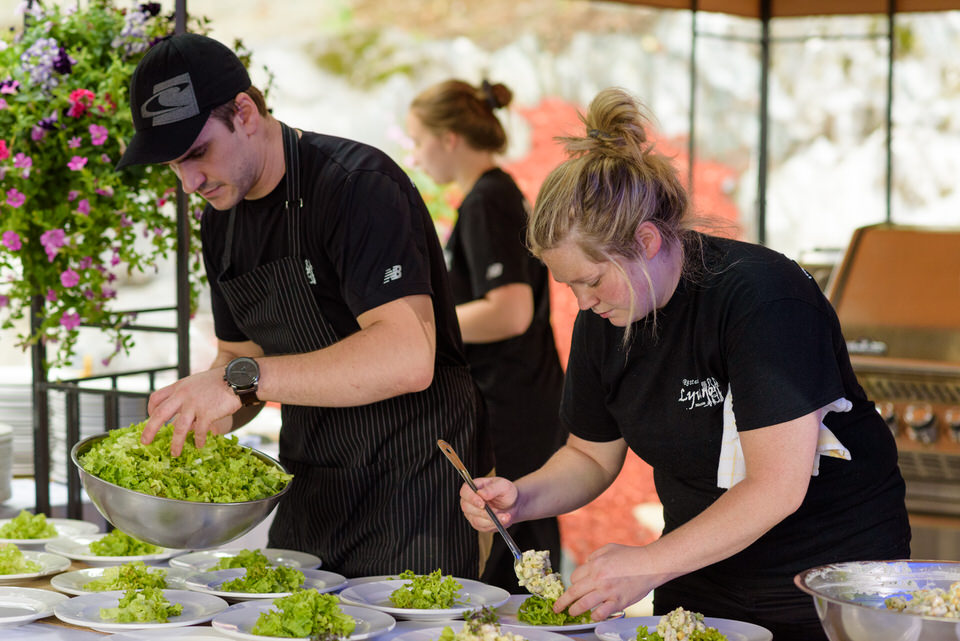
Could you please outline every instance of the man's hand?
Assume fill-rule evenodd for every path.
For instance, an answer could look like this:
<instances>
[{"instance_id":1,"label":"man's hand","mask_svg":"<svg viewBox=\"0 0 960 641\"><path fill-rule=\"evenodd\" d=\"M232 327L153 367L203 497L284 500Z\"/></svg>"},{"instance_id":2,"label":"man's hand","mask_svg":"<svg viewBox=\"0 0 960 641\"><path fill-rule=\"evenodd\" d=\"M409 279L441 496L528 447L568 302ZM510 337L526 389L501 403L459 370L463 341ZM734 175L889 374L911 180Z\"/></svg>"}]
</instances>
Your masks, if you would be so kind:
<instances>
[{"instance_id":1,"label":"man's hand","mask_svg":"<svg viewBox=\"0 0 960 641\"><path fill-rule=\"evenodd\" d=\"M149 418L143 430L141 441L145 444L151 442L160 428L173 419L174 429L170 452L175 456L180 456L188 433L193 431L195 443L198 448L204 446L207 432L212 431L219 434L228 432L232 425L232 415L242 406L241 401L223 379L225 369L219 367L186 377L153 393L148 402Z\"/></svg>"}]
</instances>

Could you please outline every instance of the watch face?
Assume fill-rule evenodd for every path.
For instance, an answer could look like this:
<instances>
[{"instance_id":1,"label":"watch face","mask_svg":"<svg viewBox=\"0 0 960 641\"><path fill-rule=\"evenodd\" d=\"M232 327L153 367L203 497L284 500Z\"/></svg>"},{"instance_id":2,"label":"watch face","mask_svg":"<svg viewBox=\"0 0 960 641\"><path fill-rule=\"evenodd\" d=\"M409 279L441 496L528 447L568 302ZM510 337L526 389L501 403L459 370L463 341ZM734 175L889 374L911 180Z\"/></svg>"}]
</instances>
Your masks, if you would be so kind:
<instances>
[{"instance_id":1,"label":"watch face","mask_svg":"<svg viewBox=\"0 0 960 641\"><path fill-rule=\"evenodd\" d=\"M259 375L259 368L254 360L246 358L233 360L229 365L226 375L229 383L234 386L240 389L248 388L252 386L257 382Z\"/></svg>"}]
</instances>

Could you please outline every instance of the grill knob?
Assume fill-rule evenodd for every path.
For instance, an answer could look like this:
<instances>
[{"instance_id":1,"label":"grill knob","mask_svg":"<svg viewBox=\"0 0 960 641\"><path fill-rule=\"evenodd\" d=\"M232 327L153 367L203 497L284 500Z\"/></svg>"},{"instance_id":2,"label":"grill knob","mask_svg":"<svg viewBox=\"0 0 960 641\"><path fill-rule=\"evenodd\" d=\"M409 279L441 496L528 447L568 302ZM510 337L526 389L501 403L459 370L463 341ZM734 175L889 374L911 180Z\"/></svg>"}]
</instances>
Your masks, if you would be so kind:
<instances>
[{"instance_id":1,"label":"grill knob","mask_svg":"<svg viewBox=\"0 0 960 641\"><path fill-rule=\"evenodd\" d=\"M894 404L889 401L884 401L876 404L877 411L888 426L894 436L897 436L899 431L897 419Z\"/></svg>"},{"instance_id":2,"label":"grill knob","mask_svg":"<svg viewBox=\"0 0 960 641\"><path fill-rule=\"evenodd\" d=\"M921 403L917 404L910 404L906 406L904 414L904 420L909 428L909 434L911 438L917 441L928 444L935 442L937 439L937 432L936 417L931 406L926 403Z\"/></svg>"},{"instance_id":3,"label":"grill knob","mask_svg":"<svg viewBox=\"0 0 960 641\"><path fill-rule=\"evenodd\" d=\"M947 409L944 414L944 420L947 425L951 437L956 441L960 441L960 406L952 406Z\"/></svg>"}]
</instances>

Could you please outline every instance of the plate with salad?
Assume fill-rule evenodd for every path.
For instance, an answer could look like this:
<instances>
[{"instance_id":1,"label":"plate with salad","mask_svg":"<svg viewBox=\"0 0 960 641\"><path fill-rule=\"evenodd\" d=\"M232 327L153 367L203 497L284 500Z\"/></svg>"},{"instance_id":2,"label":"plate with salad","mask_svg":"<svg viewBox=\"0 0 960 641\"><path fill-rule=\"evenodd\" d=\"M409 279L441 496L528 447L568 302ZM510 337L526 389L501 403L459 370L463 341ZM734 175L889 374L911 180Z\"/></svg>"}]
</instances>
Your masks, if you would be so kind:
<instances>
[{"instance_id":1,"label":"plate with salad","mask_svg":"<svg viewBox=\"0 0 960 641\"><path fill-rule=\"evenodd\" d=\"M419 575L409 571L402 572L396 579L355 584L340 591L340 597L343 602L354 605L372 608L389 614L397 618L418 621L432 621L462 618L465 613L485 607L495 608L505 603L511 597L506 590L477 581L443 575L439 569L429 574Z\"/></svg>"},{"instance_id":2,"label":"plate with salad","mask_svg":"<svg viewBox=\"0 0 960 641\"><path fill-rule=\"evenodd\" d=\"M115 530L109 533L89 534L58 538L46 544L45 549L50 552L97 567L118 565L137 560L147 563L164 561L182 552L182 550L162 547L141 541L119 530Z\"/></svg>"},{"instance_id":3,"label":"plate with salad","mask_svg":"<svg viewBox=\"0 0 960 641\"><path fill-rule=\"evenodd\" d=\"M65 600L67 596L47 590L21 587L0 587L0 628L18 626L52 615L57 604Z\"/></svg>"},{"instance_id":4,"label":"plate with salad","mask_svg":"<svg viewBox=\"0 0 960 641\"><path fill-rule=\"evenodd\" d=\"M66 572L51 577L50 582L52 587L59 591L74 596L97 592L142 588L150 586L165 589L186 589L185 580L192 572L183 568L160 567L148 566L141 561L133 561L122 565L88 568Z\"/></svg>"},{"instance_id":5,"label":"plate with salad","mask_svg":"<svg viewBox=\"0 0 960 641\"><path fill-rule=\"evenodd\" d=\"M63 571L70 567L71 562L68 558L47 552L34 551L30 550L22 551L16 545L8 543L0 545L0 582L15 581L46 576Z\"/></svg>"},{"instance_id":6,"label":"plate with salad","mask_svg":"<svg viewBox=\"0 0 960 641\"><path fill-rule=\"evenodd\" d=\"M472 641L483 641L488 637L471 634L464 630L464 623L451 621L450 625L446 626L415 630L410 630L397 635L390 641L441 641L447 629L451 630L445 634L449 641L467 640ZM498 634L494 641L506 638L510 635L517 635L528 641L572 641L569 637L547 630L531 628L522 628L506 625L497 625Z\"/></svg>"},{"instance_id":7,"label":"plate with salad","mask_svg":"<svg viewBox=\"0 0 960 641\"><path fill-rule=\"evenodd\" d=\"M259 563L258 554L264 556L270 565L295 567L303 569L315 569L321 567L321 559L315 555L299 551L274 548L265 548L252 550L240 548L224 548L184 553L171 558L169 562L171 566L186 568L195 571L201 571L238 568L247 566L254 563Z\"/></svg>"},{"instance_id":8,"label":"plate with salad","mask_svg":"<svg viewBox=\"0 0 960 641\"><path fill-rule=\"evenodd\" d=\"M531 595L512 595L502 606L497 608L501 623L505 625L567 633L590 630L596 628L600 622L591 620L589 611L574 618L565 613L558 615L552 611L552 603L548 600ZM621 612L612 616L609 620L624 617Z\"/></svg>"},{"instance_id":9,"label":"plate with salad","mask_svg":"<svg viewBox=\"0 0 960 641\"><path fill-rule=\"evenodd\" d=\"M286 596L299 589L313 589L320 593L330 592L338 589L347 583L346 577L329 571L310 569L302 569L284 566L256 566L252 568L241 568L191 573L186 579L184 584L187 589L213 594L231 601L259 599L267 599Z\"/></svg>"},{"instance_id":10,"label":"plate with salad","mask_svg":"<svg viewBox=\"0 0 960 641\"><path fill-rule=\"evenodd\" d=\"M147 588L141 590L115 591L91 593L73 597L55 606L54 614L63 622L105 632L120 632L129 630L171 628L206 623L229 606L224 600L216 596L185 590L174 590Z\"/></svg>"},{"instance_id":11,"label":"plate with salad","mask_svg":"<svg viewBox=\"0 0 960 641\"><path fill-rule=\"evenodd\" d=\"M35 515L22 509L18 516L11 519L0 519L0 544L11 543L18 545L22 549L42 549L45 544L62 536L72 536L95 533L99 531L99 527L95 523L74 519L48 518L42 513Z\"/></svg>"},{"instance_id":12,"label":"plate with salad","mask_svg":"<svg viewBox=\"0 0 960 641\"><path fill-rule=\"evenodd\" d=\"M758 625L735 620L702 616L684 611L686 615L699 616L705 630L696 638L721 639L728 641L771 641L773 637L770 631ZM644 641L647 636L638 636L638 627L645 626L648 634L656 633L658 623L676 614L676 610L662 617L655 616L628 617L600 623L594 630L597 637L604 641ZM710 628L716 632L709 632Z\"/></svg>"},{"instance_id":13,"label":"plate with salad","mask_svg":"<svg viewBox=\"0 0 960 641\"><path fill-rule=\"evenodd\" d=\"M319 593L314 590L304 590L271 601L257 600L234 605L215 617L211 623L213 628L235 638L251 641L265 641L281 639L303 639L322 638L328 635L351 641L359 641L387 632L395 627L397 621L388 614L368 608L342 604L336 595Z\"/></svg>"}]
</instances>

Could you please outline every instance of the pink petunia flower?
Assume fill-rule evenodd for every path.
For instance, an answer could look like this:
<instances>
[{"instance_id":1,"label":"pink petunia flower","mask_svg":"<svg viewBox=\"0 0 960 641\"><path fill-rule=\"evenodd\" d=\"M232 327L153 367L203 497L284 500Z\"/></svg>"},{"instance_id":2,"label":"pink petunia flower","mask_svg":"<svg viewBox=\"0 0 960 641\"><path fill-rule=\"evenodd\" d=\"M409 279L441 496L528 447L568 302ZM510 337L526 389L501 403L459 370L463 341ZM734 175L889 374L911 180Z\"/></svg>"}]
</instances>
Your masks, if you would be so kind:
<instances>
[{"instance_id":1,"label":"pink petunia flower","mask_svg":"<svg viewBox=\"0 0 960 641\"><path fill-rule=\"evenodd\" d=\"M78 264L78 268L83 269L89 269L93 263L93 259L89 256L85 256L80 260Z\"/></svg>"},{"instance_id":2,"label":"pink petunia flower","mask_svg":"<svg viewBox=\"0 0 960 641\"><path fill-rule=\"evenodd\" d=\"M6 100L2 98L0 98L0 110L6 109L9 106Z\"/></svg>"},{"instance_id":3,"label":"pink petunia flower","mask_svg":"<svg viewBox=\"0 0 960 641\"><path fill-rule=\"evenodd\" d=\"M65 242L65 234L64 230L60 228L48 231L41 234L40 241L47 254L49 262L52 262L57 254L60 247L64 246Z\"/></svg>"},{"instance_id":4,"label":"pink petunia flower","mask_svg":"<svg viewBox=\"0 0 960 641\"><path fill-rule=\"evenodd\" d=\"M9 305L9 300L8 296L4 295L0 295L0 309Z\"/></svg>"},{"instance_id":5,"label":"pink petunia flower","mask_svg":"<svg viewBox=\"0 0 960 641\"><path fill-rule=\"evenodd\" d=\"M14 208L18 208L23 205L26 199L25 195L14 188L12 188L6 192L8 205Z\"/></svg>"},{"instance_id":6,"label":"pink petunia flower","mask_svg":"<svg viewBox=\"0 0 960 641\"><path fill-rule=\"evenodd\" d=\"M81 199L78 203L77 210L80 214L85 215L89 215L91 209L90 204L88 199Z\"/></svg>"},{"instance_id":7,"label":"pink petunia flower","mask_svg":"<svg viewBox=\"0 0 960 641\"><path fill-rule=\"evenodd\" d=\"M79 195L79 191L75 190L70 190L71 191L68 191L67 199L68 197L68 202L71 202L76 199Z\"/></svg>"},{"instance_id":8,"label":"pink petunia flower","mask_svg":"<svg viewBox=\"0 0 960 641\"><path fill-rule=\"evenodd\" d=\"M80 137L74 135L68 142L68 148L75 149L81 146L82 142Z\"/></svg>"},{"instance_id":9,"label":"pink petunia flower","mask_svg":"<svg viewBox=\"0 0 960 641\"><path fill-rule=\"evenodd\" d=\"M108 132L107 128L96 124L91 124L88 129L91 136L91 141L94 146L99 146L104 144L108 137Z\"/></svg>"},{"instance_id":10,"label":"pink petunia flower","mask_svg":"<svg viewBox=\"0 0 960 641\"><path fill-rule=\"evenodd\" d=\"M60 281L63 286L68 288L76 286L79 282L79 274L72 269L69 268L60 274Z\"/></svg>"},{"instance_id":11,"label":"pink petunia flower","mask_svg":"<svg viewBox=\"0 0 960 641\"><path fill-rule=\"evenodd\" d=\"M38 126L34 126L31 130L30 136L32 141L37 142L43 139L46 134L46 130Z\"/></svg>"},{"instance_id":12,"label":"pink petunia flower","mask_svg":"<svg viewBox=\"0 0 960 641\"><path fill-rule=\"evenodd\" d=\"M98 195L110 198L114 195L114 191L112 187L108 186L104 188L96 188L95 191Z\"/></svg>"},{"instance_id":13,"label":"pink petunia flower","mask_svg":"<svg viewBox=\"0 0 960 641\"><path fill-rule=\"evenodd\" d=\"M65 329L70 330L74 329L80 325L80 317L78 313L72 313L64 312L60 319L60 323Z\"/></svg>"},{"instance_id":14,"label":"pink petunia flower","mask_svg":"<svg viewBox=\"0 0 960 641\"><path fill-rule=\"evenodd\" d=\"M22 246L21 238L17 232L10 230L3 232L2 239L2 243L11 251L18 251Z\"/></svg>"},{"instance_id":15,"label":"pink petunia flower","mask_svg":"<svg viewBox=\"0 0 960 641\"><path fill-rule=\"evenodd\" d=\"M57 302L58 298L57 292L52 288L47 291L46 297L45 297L48 302Z\"/></svg>"},{"instance_id":16,"label":"pink petunia flower","mask_svg":"<svg viewBox=\"0 0 960 641\"><path fill-rule=\"evenodd\" d=\"M84 115L93 103L95 95L92 91L85 89L76 89L70 93L69 99L71 104L67 112L70 117L78 118Z\"/></svg>"},{"instance_id":17,"label":"pink petunia flower","mask_svg":"<svg viewBox=\"0 0 960 641\"><path fill-rule=\"evenodd\" d=\"M5 160L9 157L11 153L7 145L6 140L0 138L0 160Z\"/></svg>"},{"instance_id":18,"label":"pink petunia flower","mask_svg":"<svg viewBox=\"0 0 960 641\"><path fill-rule=\"evenodd\" d=\"M33 163L32 158L28 156L22 152L18 152L14 157L13 167L18 168L29 169Z\"/></svg>"},{"instance_id":19,"label":"pink petunia flower","mask_svg":"<svg viewBox=\"0 0 960 641\"><path fill-rule=\"evenodd\" d=\"M106 154L102 154L100 157L101 162L105 164L109 164L112 162L111 161L110 157Z\"/></svg>"},{"instance_id":20,"label":"pink petunia flower","mask_svg":"<svg viewBox=\"0 0 960 641\"><path fill-rule=\"evenodd\" d=\"M0 94L12 94L16 93L18 88L20 84L18 80L9 80L0 82Z\"/></svg>"},{"instance_id":21,"label":"pink petunia flower","mask_svg":"<svg viewBox=\"0 0 960 641\"><path fill-rule=\"evenodd\" d=\"M73 156L67 164L68 168L74 171L79 171L86 165L88 158L81 156Z\"/></svg>"}]
</instances>

